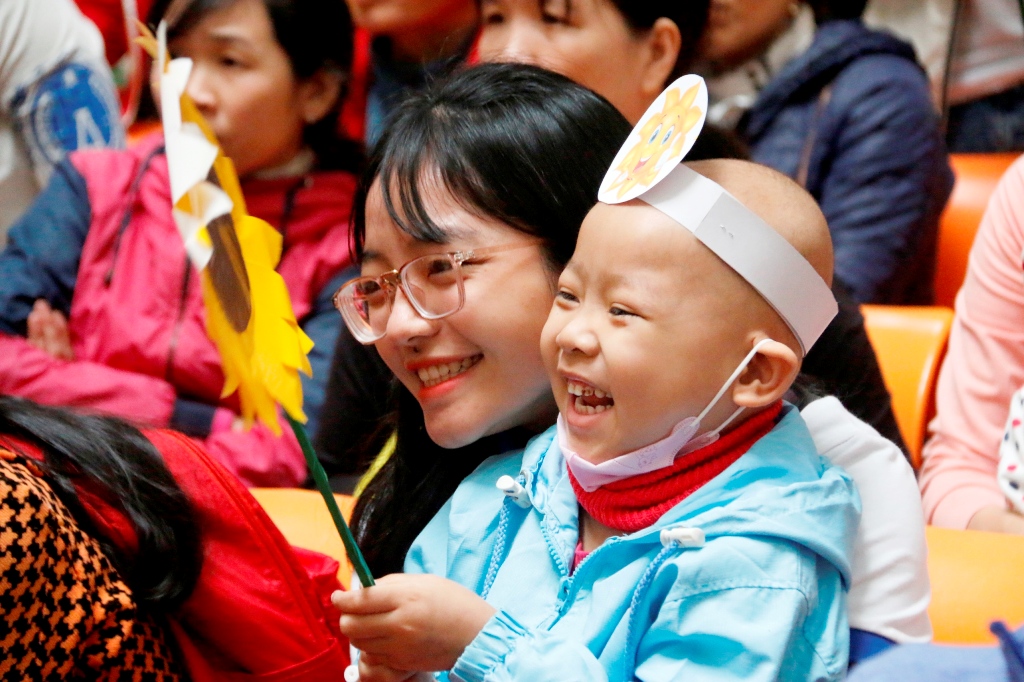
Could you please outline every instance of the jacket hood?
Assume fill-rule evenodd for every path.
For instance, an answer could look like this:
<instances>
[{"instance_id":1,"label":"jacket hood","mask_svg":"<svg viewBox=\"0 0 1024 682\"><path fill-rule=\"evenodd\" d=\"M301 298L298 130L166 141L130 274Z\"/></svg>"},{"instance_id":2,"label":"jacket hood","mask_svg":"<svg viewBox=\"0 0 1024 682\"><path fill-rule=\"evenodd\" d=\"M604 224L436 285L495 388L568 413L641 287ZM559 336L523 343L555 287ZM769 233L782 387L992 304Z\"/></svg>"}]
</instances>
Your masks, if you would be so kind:
<instances>
[{"instance_id":1,"label":"jacket hood","mask_svg":"<svg viewBox=\"0 0 1024 682\"><path fill-rule=\"evenodd\" d=\"M812 44L805 53L791 60L762 91L744 126L747 136L756 138L760 133L791 100L815 96L850 63L867 55L889 55L896 56L917 64L915 51L910 44L888 33L870 29L857 20L836 20L824 23L818 27Z\"/></svg>"},{"instance_id":2,"label":"jacket hood","mask_svg":"<svg viewBox=\"0 0 1024 682\"><path fill-rule=\"evenodd\" d=\"M817 453L810 435L797 409L787 404L777 426L723 472L675 506L650 527L624 537L622 542L662 544L661 531L672 528L700 528L707 542L717 536L766 536L796 543L821 556L837 567L847 584L851 574L850 560L859 519L860 506L853 482L841 469L828 465ZM532 441L524 452L521 475L533 506L542 514L556 517L561 524L578 525L578 505L567 476L565 463L553 427ZM851 494L858 501L854 508L849 503Z\"/></svg>"}]
</instances>

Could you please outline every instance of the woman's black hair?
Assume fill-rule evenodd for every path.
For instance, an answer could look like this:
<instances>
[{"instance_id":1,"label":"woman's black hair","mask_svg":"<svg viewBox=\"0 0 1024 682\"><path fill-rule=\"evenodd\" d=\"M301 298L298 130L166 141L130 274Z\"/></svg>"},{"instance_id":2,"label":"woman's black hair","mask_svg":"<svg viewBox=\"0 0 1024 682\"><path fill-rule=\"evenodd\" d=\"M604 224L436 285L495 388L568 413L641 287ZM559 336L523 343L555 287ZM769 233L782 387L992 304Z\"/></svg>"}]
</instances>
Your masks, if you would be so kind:
<instances>
[{"instance_id":1,"label":"woman's black hair","mask_svg":"<svg viewBox=\"0 0 1024 682\"><path fill-rule=\"evenodd\" d=\"M353 216L356 251L361 255L366 226L366 199L370 188L379 178L385 204L393 222L416 239L444 244L446 232L433 221L422 197L422 183L433 174L466 209L542 239L551 272L558 272L571 256L582 220L595 203L600 181L632 126L607 100L557 74L536 67L519 64L485 64L464 70L410 97L398 107L369 160L354 203ZM446 450L433 443L425 431L422 410L413 396L395 381L390 424L397 432L397 449L358 500L353 516L357 536L372 571L378 575L399 571L412 541L465 477L485 458L524 443L528 433L504 433L459 449Z\"/></svg>"},{"instance_id":2,"label":"woman's black hair","mask_svg":"<svg viewBox=\"0 0 1024 682\"><path fill-rule=\"evenodd\" d=\"M354 44L354 27L345 0L261 0L268 12L278 42L289 57L294 76L299 80L307 79L324 70L338 74L342 80L342 87L336 102L327 114L315 123L307 125L304 131L304 141L316 153L319 167L323 169L355 170L360 154L358 146L339 135L337 119L344 100L352 67ZM229 6L239 0L158 0L151 9L148 20L154 26L166 15L168 19L168 40L183 35L193 28L210 12Z\"/></svg>"},{"instance_id":3,"label":"woman's black hair","mask_svg":"<svg viewBox=\"0 0 1024 682\"><path fill-rule=\"evenodd\" d=\"M169 613L182 604L194 588L201 567L200 534L190 503L170 473L158 451L137 429L119 420L81 415L57 408L43 407L22 399L0 396L0 433L39 448L44 458L42 465L46 481L88 534L98 542L132 590L137 603L151 612ZM80 501L76 486L84 486L125 513L138 538L138 551L129 555L119 549L95 528Z\"/></svg>"},{"instance_id":4,"label":"woman's black hair","mask_svg":"<svg viewBox=\"0 0 1024 682\"><path fill-rule=\"evenodd\" d=\"M665 85L690 71L698 44L705 30L711 0L610 0L634 31L645 31L651 29L659 18L664 17L672 20L677 26L681 34L680 51L674 68Z\"/></svg>"},{"instance_id":5,"label":"woman's black hair","mask_svg":"<svg viewBox=\"0 0 1024 682\"><path fill-rule=\"evenodd\" d=\"M369 159L354 200L353 215L355 255L361 259L366 224L366 200L373 183L379 179L384 201L392 221L417 240L441 243L448 241L446 231L432 220L421 192L426 178L434 173L448 192L470 212L497 220L527 234L541 238L552 270L558 272L571 256L582 219L596 201L597 188L614 154L631 129L627 121L603 98L556 73L526 64L485 64L465 69L421 92L409 95L394 113Z\"/></svg>"}]
</instances>

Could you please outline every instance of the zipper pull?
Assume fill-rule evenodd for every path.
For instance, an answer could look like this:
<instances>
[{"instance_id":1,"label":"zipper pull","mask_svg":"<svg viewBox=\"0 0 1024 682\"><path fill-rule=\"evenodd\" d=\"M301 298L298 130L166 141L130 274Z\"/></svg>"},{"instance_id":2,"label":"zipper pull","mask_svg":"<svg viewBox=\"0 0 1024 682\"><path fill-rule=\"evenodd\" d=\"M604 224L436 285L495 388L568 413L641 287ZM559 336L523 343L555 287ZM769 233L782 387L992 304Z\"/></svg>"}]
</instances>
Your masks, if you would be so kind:
<instances>
[{"instance_id":1,"label":"zipper pull","mask_svg":"<svg viewBox=\"0 0 1024 682\"><path fill-rule=\"evenodd\" d=\"M532 506L528 493L523 485L508 475L504 475L497 480L495 485L500 490L516 504L521 508L526 509Z\"/></svg>"}]
</instances>

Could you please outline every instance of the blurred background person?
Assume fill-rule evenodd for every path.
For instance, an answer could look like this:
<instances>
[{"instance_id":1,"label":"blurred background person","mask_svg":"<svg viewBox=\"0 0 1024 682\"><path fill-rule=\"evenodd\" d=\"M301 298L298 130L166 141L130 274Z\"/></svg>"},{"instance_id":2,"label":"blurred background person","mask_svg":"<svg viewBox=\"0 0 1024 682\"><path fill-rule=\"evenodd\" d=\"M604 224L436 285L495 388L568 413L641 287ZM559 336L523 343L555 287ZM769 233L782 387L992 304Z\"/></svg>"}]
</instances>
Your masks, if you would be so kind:
<instances>
[{"instance_id":1,"label":"blurred background person","mask_svg":"<svg viewBox=\"0 0 1024 682\"><path fill-rule=\"evenodd\" d=\"M478 15L476 0L347 0L357 30L355 38L355 52L350 93L342 115L342 128L350 139L362 141L370 148L379 137L386 119L405 91L420 89L430 80L445 75L465 60L470 52L476 32Z\"/></svg>"},{"instance_id":2,"label":"blurred background person","mask_svg":"<svg viewBox=\"0 0 1024 682\"><path fill-rule=\"evenodd\" d=\"M970 153L1024 151L1024 9L1017 0L871 0L864 19L872 25L892 30L913 43L932 80L933 97L937 107L947 114L947 140L951 152Z\"/></svg>"},{"instance_id":3,"label":"blurred background person","mask_svg":"<svg viewBox=\"0 0 1024 682\"><path fill-rule=\"evenodd\" d=\"M199 275L192 266L170 212L169 181L162 135L156 133L123 152L93 150L74 153L55 170L47 187L11 231L11 241L0 257L0 393L117 416L150 426L171 427L202 440L213 455L248 485L294 486L306 479L305 459L288 427L277 437L263 424L243 432L236 396L222 397L224 378L216 348L207 336ZM175 5L167 36L171 53L194 61L186 89L237 169L248 211L281 231L284 246L277 269L287 284L296 318L316 345L310 356L314 377L302 377L305 410L315 430L331 355L341 321L330 300L350 262L348 222L358 157L353 145L338 138L335 125L351 58L351 24L344 0L189 0Z\"/></svg>"},{"instance_id":4,"label":"blurred background person","mask_svg":"<svg viewBox=\"0 0 1024 682\"><path fill-rule=\"evenodd\" d=\"M708 27L699 51L701 71L709 77L713 120L733 126L750 147L753 160L773 167L803 184L818 201L830 224L836 260L836 276L859 303L930 304L937 222L954 183L937 115L930 98L928 81L910 45L886 33L869 30L860 20L866 0L712 0Z\"/></svg>"},{"instance_id":5,"label":"blurred background person","mask_svg":"<svg viewBox=\"0 0 1024 682\"><path fill-rule=\"evenodd\" d=\"M71 0L4 0L0 5L0 245L4 242L8 228L28 207L42 187L46 185L54 166L60 163L68 152L97 147L124 147L124 133L120 119L120 110L110 71L105 58L103 39L93 24L86 19Z\"/></svg>"}]
</instances>

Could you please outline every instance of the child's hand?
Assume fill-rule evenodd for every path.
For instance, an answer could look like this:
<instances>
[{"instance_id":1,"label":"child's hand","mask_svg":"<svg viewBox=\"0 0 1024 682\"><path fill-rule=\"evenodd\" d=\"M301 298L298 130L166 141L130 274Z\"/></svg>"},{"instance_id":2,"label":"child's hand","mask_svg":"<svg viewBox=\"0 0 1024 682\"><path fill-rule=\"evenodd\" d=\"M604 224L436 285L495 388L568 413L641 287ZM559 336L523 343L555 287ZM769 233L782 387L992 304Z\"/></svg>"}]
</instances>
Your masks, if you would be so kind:
<instances>
[{"instance_id":1,"label":"child's hand","mask_svg":"<svg viewBox=\"0 0 1024 682\"><path fill-rule=\"evenodd\" d=\"M358 668L359 672L359 682L414 682L417 673L408 671L401 671L382 665L374 664L374 660L373 656L364 652L360 656Z\"/></svg>"},{"instance_id":2,"label":"child's hand","mask_svg":"<svg viewBox=\"0 0 1024 682\"><path fill-rule=\"evenodd\" d=\"M334 592L332 602L343 614L340 619L340 628L354 646L370 657L366 660L372 666L382 666L396 670L415 671L449 670L495 612L494 608L473 592L449 580L429 575L394 574L381 578L374 587L347 592Z\"/></svg>"},{"instance_id":3,"label":"child's hand","mask_svg":"<svg viewBox=\"0 0 1024 682\"><path fill-rule=\"evenodd\" d=\"M398 670L382 665L375 664L373 656L362 652L359 662L359 682L435 682L435 678L430 673L405 671Z\"/></svg>"}]
</instances>

